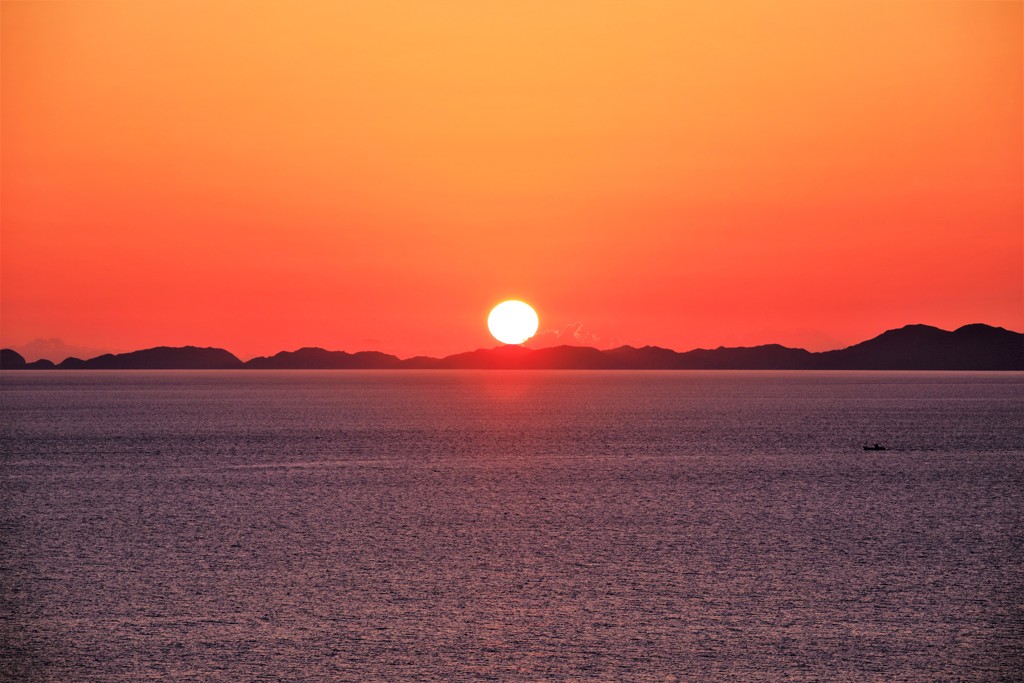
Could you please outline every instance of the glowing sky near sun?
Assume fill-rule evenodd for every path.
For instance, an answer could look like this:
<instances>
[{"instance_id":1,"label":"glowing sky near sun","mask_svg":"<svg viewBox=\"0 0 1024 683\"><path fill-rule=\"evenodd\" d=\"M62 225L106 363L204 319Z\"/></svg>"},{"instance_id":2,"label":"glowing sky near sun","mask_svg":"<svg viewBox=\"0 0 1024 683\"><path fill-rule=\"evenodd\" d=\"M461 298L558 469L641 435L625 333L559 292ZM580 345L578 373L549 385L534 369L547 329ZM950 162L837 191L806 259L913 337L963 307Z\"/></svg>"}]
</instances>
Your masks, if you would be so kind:
<instances>
[{"instance_id":1,"label":"glowing sky near sun","mask_svg":"<svg viewBox=\"0 0 1024 683\"><path fill-rule=\"evenodd\" d=\"M489 2L27 2L2 4L2 233L1 344L17 348L41 337L105 351L188 344L222 346L244 357L305 346L437 355L494 345L484 322L492 305L510 297L532 303L544 322L532 343L654 344L675 348L777 342L816 349L837 347L910 322L953 327L973 321L1024 329L1022 197L1022 4L1018 2Z\"/></svg>"}]
</instances>

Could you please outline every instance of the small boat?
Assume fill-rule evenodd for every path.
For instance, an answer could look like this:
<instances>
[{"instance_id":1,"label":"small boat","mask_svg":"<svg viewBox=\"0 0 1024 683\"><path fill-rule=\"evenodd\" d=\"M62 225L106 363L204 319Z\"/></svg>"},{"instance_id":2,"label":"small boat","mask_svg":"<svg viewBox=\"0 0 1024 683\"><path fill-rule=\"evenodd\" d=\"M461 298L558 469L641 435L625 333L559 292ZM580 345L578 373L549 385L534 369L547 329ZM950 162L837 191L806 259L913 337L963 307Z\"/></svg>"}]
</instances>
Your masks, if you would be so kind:
<instances>
[{"instance_id":1,"label":"small boat","mask_svg":"<svg viewBox=\"0 0 1024 683\"><path fill-rule=\"evenodd\" d=\"M865 451L883 451L887 450L886 447L877 443L872 446L866 445L863 447Z\"/></svg>"}]
</instances>

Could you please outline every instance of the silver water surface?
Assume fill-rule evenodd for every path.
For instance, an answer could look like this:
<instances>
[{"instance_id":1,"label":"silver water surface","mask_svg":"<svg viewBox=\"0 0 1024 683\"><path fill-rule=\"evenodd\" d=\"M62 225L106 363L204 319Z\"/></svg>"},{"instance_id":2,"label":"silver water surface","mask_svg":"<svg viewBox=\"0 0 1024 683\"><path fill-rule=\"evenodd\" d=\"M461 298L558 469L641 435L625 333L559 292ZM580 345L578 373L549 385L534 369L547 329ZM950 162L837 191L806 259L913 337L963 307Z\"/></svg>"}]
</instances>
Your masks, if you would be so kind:
<instances>
[{"instance_id":1,"label":"silver water surface","mask_svg":"<svg viewBox=\"0 0 1024 683\"><path fill-rule=\"evenodd\" d=\"M557 372L54 372L5 372L0 380L0 679L32 681L261 680L775 680L982 681L1019 680L1024 663L1024 377L1013 373ZM890 450L868 453L861 446L876 441Z\"/></svg>"}]
</instances>

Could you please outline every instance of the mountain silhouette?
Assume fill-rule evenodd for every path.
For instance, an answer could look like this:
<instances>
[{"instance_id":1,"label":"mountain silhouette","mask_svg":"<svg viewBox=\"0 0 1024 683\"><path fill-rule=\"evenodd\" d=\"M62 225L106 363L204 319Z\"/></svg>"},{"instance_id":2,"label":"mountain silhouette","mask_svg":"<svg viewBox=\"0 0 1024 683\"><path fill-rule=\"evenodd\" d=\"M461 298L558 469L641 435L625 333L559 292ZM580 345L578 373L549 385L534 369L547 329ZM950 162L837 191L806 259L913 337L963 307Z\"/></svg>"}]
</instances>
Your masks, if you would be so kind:
<instances>
[{"instance_id":1,"label":"mountain silhouette","mask_svg":"<svg viewBox=\"0 0 1024 683\"><path fill-rule=\"evenodd\" d=\"M245 367L255 369L386 369L398 367L401 362L396 356L373 351L358 352L353 354L342 351L330 351L315 347L305 347L292 352L280 352L274 356L253 358L245 363Z\"/></svg>"},{"instance_id":2,"label":"mountain silhouette","mask_svg":"<svg viewBox=\"0 0 1024 683\"><path fill-rule=\"evenodd\" d=\"M226 350L215 348L202 348L191 346L183 347L158 347L121 354L106 354L87 360L72 357L66 359L56 367L62 369L234 369L243 367L242 361Z\"/></svg>"},{"instance_id":3,"label":"mountain silhouette","mask_svg":"<svg viewBox=\"0 0 1024 683\"><path fill-rule=\"evenodd\" d=\"M533 350L520 346L502 346L458 354L439 359L418 356L402 362L399 367L425 369L738 369L765 370L836 369L917 370L1024 370L1024 335L1001 328L974 323L950 332L924 325L911 325L884 333L875 338L841 350L814 353L801 349L772 344L750 347L699 349L680 353L669 349L651 346L639 348L624 346L604 351L588 347L562 346Z\"/></svg>"},{"instance_id":4,"label":"mountain silhouette","mask_svg":"<svg viewBox=\"0 0 1024 683\"><path fill-rule=\"evenodd\" d=\"M844 349L815 354L814 367L828 369L929 370L1024 370L1024 335L1001 328L980 324L962 326L952 332L925 325L910 325L885 332L874 338Z\"/></svg>"},{"instance_id":5,"label":"mountain silhouette","mask_svg":"<svg viewBox=\"0 0 1024 683\"><path fill-rule=\"evenodd\" d=\"M522 346L506 345L456 354L441 358L419 356L403 360L392 355L371 351L352 353L308 347L267 357L257 357L245 363L224 349L188 347L160 347L121 354L106 354L87 360L68 358L58 365L59 369L501 369L661 369L838 370L1024 370L1024 334L983 324L970 324L951 332L925 325L909 325L843 349L816 353L774 344L749 347L698 349L680 353L667 348L624 346L608 350L574 346L559 346L533 350ZM53 368L53 364L45 359L29 363L15 350L0 350L0 365L4 370Z\"/></svg>"},{"instance_id":6,"label":"mountain silhouette","mask_svg":"<svg viewBox=\"0 0 1024 683\"><path fill-rule=\"evenodd\" d=\"M0 369L24 369L26 366L25 358L17 352L11 349L2 349L0 352Z\"/></svg>"},{"instance_id":7,"label":"mountain silhouette","mask_svg":"<svg viewBox=\"0 0 1024 683\"><path fill-rule=\"evenodd\" d=\"M814 354L805 350L790 348L775 344L752 347L719 348L712 350L698 349L680 354L680 364L676 367L691 369L807 369Z\"/></svg>"},{"instance_id":8,"label":"mountain silhouette","mask_svg":"<svg viewBox=\"0 0 1024 683\"><path fill-rule=\"evenodd\" d=\"M404 361L402 367L417 369L613 369L618 367L613 358L607 356L605 352L588 347L561 346L535 350L515 345L504 345L489 349L482 349L458 354L439 359L419 357Z\"/></svg>"}]
</instances>

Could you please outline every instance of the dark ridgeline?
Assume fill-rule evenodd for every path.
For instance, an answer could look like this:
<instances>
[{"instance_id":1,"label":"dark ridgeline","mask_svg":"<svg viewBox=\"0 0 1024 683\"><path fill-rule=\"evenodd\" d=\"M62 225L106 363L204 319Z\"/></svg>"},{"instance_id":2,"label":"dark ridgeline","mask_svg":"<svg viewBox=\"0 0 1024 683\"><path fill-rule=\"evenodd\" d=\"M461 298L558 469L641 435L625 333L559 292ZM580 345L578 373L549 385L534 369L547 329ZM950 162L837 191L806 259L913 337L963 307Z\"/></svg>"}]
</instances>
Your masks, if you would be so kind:
<instances>
[{"instance_id":1,"label":"dark ridgeline","mask_svg":"<svg viewBox=\"0 0 1024 683\"><path fill-rule=\"evenodd\" d=\"M26 366L26 362L23 356L19 353L11 349L2 349L0 352L0 368L5 369L24 369Z\"/></svg>"},{"instance_id":2,"label":"dark ridgeline","mask_svg":"<svg viewBox=\"0 0 1024 683\"><path fill-rule=\"evenodd\" d=\"M224 349L188 347L177 348L161 347L122 354L108 354L88 360L69 358L57 365L61 369L498 369L738 369L761 370L1024 370L1024 334L982 324L971 324L951 332L925 325L908 325L844 349L817 353L773 344L752 347L701 349L684 352L649 346L638 348L624 346L604 351L589 347L559 346L535 350L512 344L439 358L420 356L402 360L392 355L372 351L351 353L309 347L243 362ZM46 359L26 364L22 355L5 348L0 359L5 370L55 367Z\"/></svg>"},{"instance_id":3,"label":"dark ridgeline","mask_svg":"<svg viewBox=\"0 0 1024 683\"><path fill-rule=\"evenodd\" d=\"M484 369L718 369L783 370L1024 370L1024 334L981 324L972 324L951 332L924 325L909 325L845 349L815 353L774 344L751 347L700 349L680 353L669 349L647 346L640 348L625 346L605 351L584 347L563 346L537 350L516 346L500 347L459 354L441 359L417 358L404 362L401 367Z\"/></svg>"},{"instance_id":4,"label":"dark ridgeline","mask_svg":"<svg viewBox=\"0 0 1024 683\"><path fill-rule=\"evenodd\" d=\"M55 367L62 369L116 369L120 370L135 369L237 369L243 366L242 361L226 350L215 348L202 348L191 346L183 347L158 347L120 354L106 354L87 360L72 357L66 359Z\"/></svg>"},{"instance_id":5,"label":"dark ridgeline","mask_svg":"<svg viewBox=\"0 0 1024 683\"><path fill-rule=\"evenodd\" d=\"M1024 370L1024 335L1001 328L980 324L970 324L951 332L925 325L909 325L899 329L887 331L875 338L844 349L815 354L817 367L829 369L931 370Z\"/></svg>"},{"instance_id":6,"label":"dark ridgeline","mask_svg":"<svg viewBox=\"0 0 1024 683\"><path fill-rule=\"evenodd\" d=\"M26 362L22 355L11 349L2 349L0 352L0 369L48 369L56 367L50 360L42 359L32 362Z\"/></svg>"},{"instance_id":7,"label":"dark ridgeline","mask_svg":"<svg viewBox=\"0 0 1024 683\"><path fill-rule=\"evenodd\" d=\"M713 350L697 349L680 355L678 368L693 369L802 369L807 367L815 355L805 350L790 348L775 344L751 347L727 348L723 347Z\"/></svg>"},{"instance_id":8,"label":"dark ridgeline","mask_svg":"<svg viewBox=\"0 0 1024 683\"><path fill-rule=\"evenodd\" d=\"M315 347L305 347L293 352L284 351L270 357L258 357L245 362L245 367L255 369L386 369L399 367L401 360L395 356L373 351L358 352L353 354L342 351L330 351Z\"/></svg>"},{"instance_id":9,"label":"dark ridgeline","mask_svg":"<svg viewBox=\"0 0 1024 683\"><path fill-rule=\"evenodd\" d=\"M534 350L516 345L505 345L490 349L482 349L458 354L439 359L420 357L409 367L429 369L617 369L622 367L605 352L589 347L560 346Z\"/></svg>"}]
</instances>

